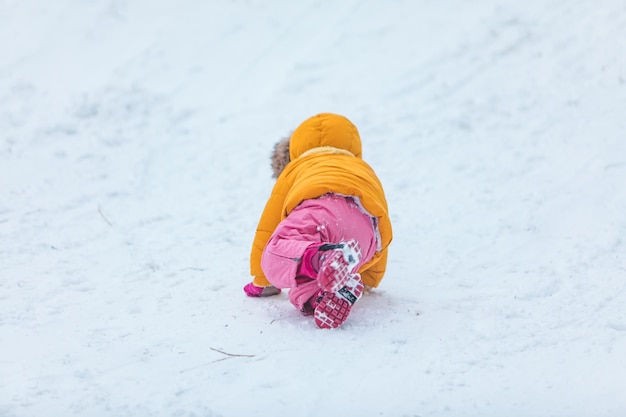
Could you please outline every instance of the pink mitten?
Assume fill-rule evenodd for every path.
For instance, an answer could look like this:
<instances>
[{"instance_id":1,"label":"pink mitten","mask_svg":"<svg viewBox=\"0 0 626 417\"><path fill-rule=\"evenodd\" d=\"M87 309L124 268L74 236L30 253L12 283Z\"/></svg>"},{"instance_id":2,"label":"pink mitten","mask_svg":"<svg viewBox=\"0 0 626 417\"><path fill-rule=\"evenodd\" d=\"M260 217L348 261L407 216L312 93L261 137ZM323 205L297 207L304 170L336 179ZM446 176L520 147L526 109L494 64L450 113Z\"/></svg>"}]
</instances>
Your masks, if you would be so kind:
<instances>
[{"instance_id":1,"label":"pink mitten","mask_svg":"<svg viewBox=\"0 0 626 417\"><path fill-rule=\"evenodd\" d=\"M273 286L261 287L257 286L250 282L243 288L247 296L252 297L263 297L275 295L280 294L281 290Z\"/></svg>"},{"instance_id":2,"label":"pink mitten","mask_svg":"<svg viewBox=\"0 0 626 417\"><path fill-rule=\"evenodd\" d=\"M302 255L301 260L298 266L297 273L298 276L304 276L312 279L316 279L317 277L320 265L320 260L322 253L319 248L325 245L322 243L314 243L307 247Z\"/></svg>"}]
</instances>

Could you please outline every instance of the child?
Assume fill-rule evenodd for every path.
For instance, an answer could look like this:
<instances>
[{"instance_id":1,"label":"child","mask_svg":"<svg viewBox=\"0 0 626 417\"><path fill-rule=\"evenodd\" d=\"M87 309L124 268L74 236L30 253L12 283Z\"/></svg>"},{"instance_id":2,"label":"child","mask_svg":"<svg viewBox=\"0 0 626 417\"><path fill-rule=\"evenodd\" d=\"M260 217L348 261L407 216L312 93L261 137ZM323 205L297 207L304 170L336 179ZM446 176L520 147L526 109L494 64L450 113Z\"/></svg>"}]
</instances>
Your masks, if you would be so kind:
<instances>
[{"instance_id":1,"label":"child","mask_svg":"<svg viewBox=\"0 0 626 417\"><path fill-rule=\"evenodd\" d=\"M246 294L252 297L275 295L288 288L290 302L306 315L312 315L319 328L336 328L345 322L354 303L359 300L365 287L377 287L384 275L387 259L387 248L393 238L385 196L381 183L370 166L362 160L360 136L356 128L346 117L326 112L312 117L302 123L290 137L276 144L272 160L276 183L265 207L257 228L250 259L253 280L243 288Z\"/></svg>"}]
</instances>

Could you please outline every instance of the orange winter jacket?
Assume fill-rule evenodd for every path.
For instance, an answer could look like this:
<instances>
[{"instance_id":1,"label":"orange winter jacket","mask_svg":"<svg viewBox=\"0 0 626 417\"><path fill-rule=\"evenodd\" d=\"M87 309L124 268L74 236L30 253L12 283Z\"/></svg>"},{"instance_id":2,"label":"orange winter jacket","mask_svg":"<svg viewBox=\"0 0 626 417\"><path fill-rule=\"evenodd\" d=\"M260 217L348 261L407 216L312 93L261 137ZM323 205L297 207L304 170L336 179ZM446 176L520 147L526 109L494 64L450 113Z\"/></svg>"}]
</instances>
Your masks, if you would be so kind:
<instances>
[{"instance_id":1,"label":"orange winter jacket","mask_svg":"<svg viewBox=\"0 0 626 417\"><path fill-rule=\"evenodd\" d=\"M258 286L270 286L261 268L261 258L263 250L276 227L296 207L304 200L317 198L327 193L335 193L358 198L362 205L369 213L377 218L382 248L359 271L365 285L371 287L377 287L382 279L386 268L387 258L387 249L392 239L392 229L388 214L388 208L382 185L371 167L361 159L361 141L356 127L345 117L333 114L325 113L310 118L301 124L292 135L289 142L289 151L290 161L278 177L258 224L250 256L251 270L254 284Z\"/></svg>"}]
</instances>

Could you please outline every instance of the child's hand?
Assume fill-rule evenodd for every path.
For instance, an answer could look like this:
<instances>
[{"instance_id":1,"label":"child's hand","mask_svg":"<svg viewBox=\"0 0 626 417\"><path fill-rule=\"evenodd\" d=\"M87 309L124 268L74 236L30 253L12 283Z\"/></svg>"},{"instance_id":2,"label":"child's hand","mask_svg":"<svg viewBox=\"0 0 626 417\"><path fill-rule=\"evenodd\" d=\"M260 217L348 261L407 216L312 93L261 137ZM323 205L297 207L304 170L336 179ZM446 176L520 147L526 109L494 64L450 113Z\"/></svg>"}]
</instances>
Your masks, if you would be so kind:
<instances>
[{"instance_id":1,"label":"child's hand","mask_svg":"<svg viewBox=\"0 0 626 417\"><path fill-rule=\"evenodd\" d=\"M281 290L273 286L261 287L257 286L250 282L243 289L247 296L252 297L262 297L271 296L279 294Z\"/></svg>"}]
</instances>

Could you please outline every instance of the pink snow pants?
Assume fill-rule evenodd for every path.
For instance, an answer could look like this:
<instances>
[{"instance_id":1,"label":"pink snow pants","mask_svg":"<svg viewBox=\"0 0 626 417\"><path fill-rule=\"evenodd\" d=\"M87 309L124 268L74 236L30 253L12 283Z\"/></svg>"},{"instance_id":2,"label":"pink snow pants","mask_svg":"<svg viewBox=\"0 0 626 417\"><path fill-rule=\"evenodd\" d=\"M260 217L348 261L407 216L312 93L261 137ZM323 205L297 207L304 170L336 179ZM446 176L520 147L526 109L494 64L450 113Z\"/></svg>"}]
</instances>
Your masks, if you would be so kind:
<instances>
[{"instance_id":1,"label":"pink snow pants","mask_svg":"<svg viewBox=\"0 0 626 417\"><path fill-rule=\"evenodd\" d=\"M277 288L289 288L289 299L296 308L302 310L306 302L320 290L316 280L296 280L296 272L303 253L308 246L314 243L338 243L353 239L359 243L362 254L357 270L372 258L377 248L376 234L372 220L352 198L333 194L328 194L316 199L305 200L288 215L278 226L270 238L262 254L261 266L269 282Z\"/></svg>"}]
</instances>

